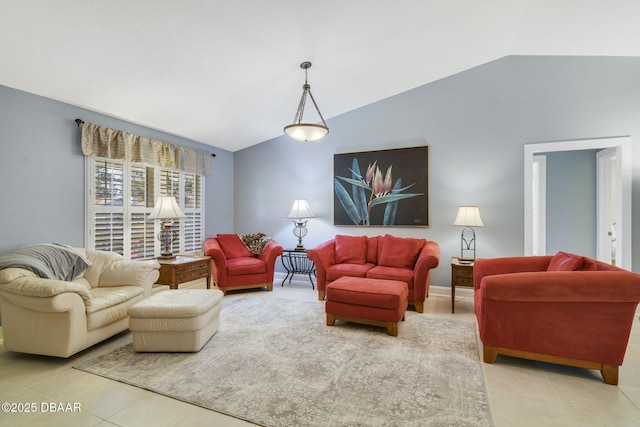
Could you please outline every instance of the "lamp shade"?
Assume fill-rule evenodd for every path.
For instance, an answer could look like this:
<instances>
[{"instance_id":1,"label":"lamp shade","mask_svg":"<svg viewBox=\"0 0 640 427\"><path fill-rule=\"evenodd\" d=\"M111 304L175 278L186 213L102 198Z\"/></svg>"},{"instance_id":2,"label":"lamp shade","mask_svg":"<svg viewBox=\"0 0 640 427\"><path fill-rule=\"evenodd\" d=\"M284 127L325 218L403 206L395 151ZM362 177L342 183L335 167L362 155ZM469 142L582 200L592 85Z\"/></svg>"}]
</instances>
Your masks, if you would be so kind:
<instances>
[{"instance_id":1,"label":"lamp shade","mask_svg":"<svg viewBox=\"0 0 640 427\"><path fill-rule=\"evenodd\" d=\"M284 132L290 137L295 140L307 142L311 141L315 141L320 139L327 135L329 131L328 127L319 124L301 123L289 125L284 128Z\"/></svg>"},{"instance_id":2,"label":"lamp shade","mask_svg":"<svg viewBox=\"0 0 640 427\"><path fill-rule=\"evenodd\" d=\"M147 220L164 219L172 219L181 218L185 217L185 215L178 205L174 197L170 196L162 196L157 202L154 208L147 218Z\"/></svg>"},{"instance_id":3,"label":"lamp shade","mask_svg":"<svg viewBox=\"0 0 640 427\"><path fill-rule=\"evenodd\" d=\"M287 218L294 219L313 218L314 216L309 207L308 203L306 199L298 199L293 202L293 205L288 215L287 214Z\"/></svg>"},{"instance_id":4,"label":"lamp shade","mask_svg":"<svg viewBox=\"0 0 640 427\"><path fill-rule=\"evenodd\" d=\"M459 226L478 227L484 226L480 215L478 206L460 206L458 209L457 215L454 221L453 225Z\"/></svg>"}]
</instances>

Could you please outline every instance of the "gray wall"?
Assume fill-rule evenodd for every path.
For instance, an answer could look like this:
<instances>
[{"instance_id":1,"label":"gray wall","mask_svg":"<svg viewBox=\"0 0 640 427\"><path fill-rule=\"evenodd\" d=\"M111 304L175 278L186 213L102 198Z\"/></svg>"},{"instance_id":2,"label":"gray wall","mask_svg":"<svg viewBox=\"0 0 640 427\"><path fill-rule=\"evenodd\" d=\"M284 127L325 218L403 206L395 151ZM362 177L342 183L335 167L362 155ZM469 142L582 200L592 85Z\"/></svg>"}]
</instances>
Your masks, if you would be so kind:
<instances>
[{"instance_id":1,"label":"gray wall","mask_svg":"<svg viewBox=\"0 0 640 427\"><path fill-rule=\"evenodd\" d=\"M309 233L304 241L306 247L311 247L338 234L373 235L389 232L396 235L421 237L437 241L442 250L442 261L432 277L433 285L450 286L450 258L459 253L460 229L452 225L459 204L479 204L485 227L476 229L478 257L522 255L524 251L523 221L523 145L527 143L631 135L636 154L633 160L633 252L640 255L640 182L640 150L640 58L511 56L500 59L330 119L330 134L323 140L313 143L299 143L282 136L235 153L235 232L263 231L286 246L295 245L291 222L285 218L295 198L306 197L316 217L308 222ZM333 226L333 154L338 153L423 145L430 145L430 226L426 228L366 228ZM340 93L315 93L322 111L322 100ZM633 265L634 271L640 271L640 259L636 256Z\"/></svg>"},{"instance_id":2,"label":"gray wall","mask_svg":"<svg viewBox=\"0 0 640 427\"><path fill-rule=\"evenodd\" d=\"M546 198L547 215L546 220L546 254L554 254L561 251L581 254L595 258L597 254L597 229L596 155L597 150L582 150L578 151L547 153L546 174L547 181Z\"/></svg>"},{"instance_id":3,"label":"gray wall","mask_svg":"<svg viewBox=\"0 0 640 427\"><path fill-rule=\"evenodd\" d=\"M233 230L233 153L144 127L63 103L6 87L0 86L0 255L25 245L38 242L55 242L84 247L84 159L80 146L81 129L73 122L76 118L121 130L215 153L216 157L212 159L212 174L206 178L206 234Z\"/></svg>"}]
</instances>

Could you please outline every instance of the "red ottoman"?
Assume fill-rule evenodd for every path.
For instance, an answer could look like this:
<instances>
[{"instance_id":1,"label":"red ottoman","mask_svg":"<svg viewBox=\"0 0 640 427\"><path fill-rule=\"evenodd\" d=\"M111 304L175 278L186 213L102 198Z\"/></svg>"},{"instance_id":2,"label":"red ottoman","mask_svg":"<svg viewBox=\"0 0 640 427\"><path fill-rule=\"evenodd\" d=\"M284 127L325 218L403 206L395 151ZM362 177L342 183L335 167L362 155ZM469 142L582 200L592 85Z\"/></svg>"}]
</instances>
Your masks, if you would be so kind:
<instances>
[{"instance_id":1,"label":"red ottoman","mask_svg":"<svg viewBox=\"0 0 640 427\"><path fill-rule=\"evenodd\" d=\"M398 324L404 317L408 302L408 285L402 281L349 277L344 276L327 285L325 310L327 315L327 326L333 326L336 320L386 327L389 335L398 336Z\"/></svg>"}]
</instances>

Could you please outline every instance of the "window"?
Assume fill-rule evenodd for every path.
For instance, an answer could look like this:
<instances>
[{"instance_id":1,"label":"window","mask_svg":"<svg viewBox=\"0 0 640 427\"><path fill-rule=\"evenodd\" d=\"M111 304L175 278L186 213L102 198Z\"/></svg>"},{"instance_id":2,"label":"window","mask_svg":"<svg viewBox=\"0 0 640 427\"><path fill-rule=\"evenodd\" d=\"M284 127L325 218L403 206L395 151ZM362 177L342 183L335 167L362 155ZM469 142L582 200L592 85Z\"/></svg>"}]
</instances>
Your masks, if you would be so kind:
<instances>
[{"instance_id":1,"label":"window","mask_svg":"<svg viewBox=\"0 0 640 427\"><path fill-rule=\"evenodd\" d=\"M172 245L172 252L177 253L200 252L204 234L204 185L203 176L184 172L137 163L87 156L86 160L87 164L86 183L87 193L86 246L93 249L118 252L128 259L151 258L160 254L160 242L155 238L160 229L157 221L146 221L147 217L152 210L158 197L166 195L174 197L187 217L173 223L177 236Z\"/></svg>"}]
</instances>

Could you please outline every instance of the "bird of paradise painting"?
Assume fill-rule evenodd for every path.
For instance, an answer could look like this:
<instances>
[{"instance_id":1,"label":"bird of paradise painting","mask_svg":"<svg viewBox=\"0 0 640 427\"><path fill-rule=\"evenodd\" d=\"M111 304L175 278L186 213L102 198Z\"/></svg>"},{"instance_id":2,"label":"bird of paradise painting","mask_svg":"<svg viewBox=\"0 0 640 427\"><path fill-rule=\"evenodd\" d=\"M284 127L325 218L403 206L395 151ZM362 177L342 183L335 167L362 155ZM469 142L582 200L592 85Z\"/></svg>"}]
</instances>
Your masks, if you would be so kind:
<instances>
[{"instance_id":1,"label":"bird of paradise painting","mask_svg":"<svg viewBox=\"0 0 640 427\"><path fill-rule=\"evenodd\" d=\"M340 154L334 154L334 225L381 226L428 226L428 146Z\"/></svg>"}]
</instances>

